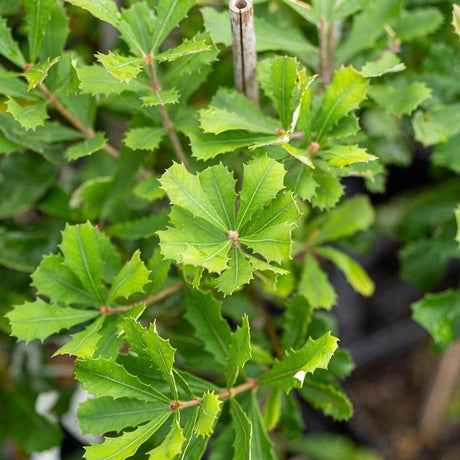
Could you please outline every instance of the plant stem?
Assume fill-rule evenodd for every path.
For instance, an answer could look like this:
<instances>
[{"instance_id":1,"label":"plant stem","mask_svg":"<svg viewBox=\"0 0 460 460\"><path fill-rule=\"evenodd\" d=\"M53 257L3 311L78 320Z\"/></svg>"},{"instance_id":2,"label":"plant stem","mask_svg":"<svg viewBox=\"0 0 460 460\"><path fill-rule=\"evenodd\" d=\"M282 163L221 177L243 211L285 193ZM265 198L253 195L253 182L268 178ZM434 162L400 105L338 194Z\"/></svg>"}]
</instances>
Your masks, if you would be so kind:
<instances>
[{"instance_id":1,"label":"plant stem","mask_svg":"<svg viewBox=\"0 0 460 460\"><path fill-rule=\"evenodd\" d=\"M159 301L167 297L180 289L184 285L183 281L178 281L178 282L168 287L157 293L150 296L145 299L134 304L128 305L124 305L112 308L105 306L101 306L101 313L107 315L114 314L129 310L135 306L140 304L144 304L149 305Z\"/></svg>"},{"instance_id":2,"label":"plant stem","mask_svg":"<svg viewBox=\"0 0 460 460\"><path fill-rule=\"evenodd\" d=\"M83 134L86 139L90 139L96 135L95 131L91 128L84 126L82 122L71 113L60 101L55 95L51 93L44 83L40 83L39 87L47 99L62 116L71 124L78 130ZM120 152L115 147L108 143L103 148L111 155L115 158L119 158Z\"/></svg>"},{"instance_id":3,"label":"plant stem","mask_svg":"<svg viewBox=\"0 0 460 460\"><path fill-rule=\"evenodd\" d=\"M271 343L274 352L277 358L281 358L283 349L270 313L266 310L265 305L257 298L253 298L254 305L258 308L262 315L264 320L266 331Z\"/></svg>"},{"instance_id":4,"label":"plant stem","mask_svg":"<svg viewBox=\"0 0 460 460\"><path fill-rule=\"evenodd\" d=\"M173 148L177 157L184 165L190 173L190 167L187 159L181 144L175 131L173 122L171 120L164 104L159 104L159 108L161 113L162 118L164 127L173 146ZM144 58L147 65L150 76L151 81L151 85L152 91L156 93L161 91L161 85L156 75L155 69L153 63L153 57L150 55Z\"/></svg>"},{"instance_id":5,"label":"plant stem","mask_svg":"<svg viewBox=\"0 0 460 460\"><path fill-rule=\"evenodd\" d=\"M218 394L218 398L223 401L230 399L243 392L253 389L257 388L258 384L258 381L254 379L247 379L245 383L230 389L224 389ZM174 401L169 405L172 410L181 410L186 408L200 405L202 398L197 398L192 400L184 402Z\"/></svg>"},{"instance_id":6,"label":"plant stem","mask_svg":"<svg viewBox=\"0 0 460 460\"><path fill-rule=\"evenodd\" d=\"M321 82L325 85L329 84L332 80L333 66L333 33L334 33L332 25L328 22L324 16L321 16L321 22L319 28L319 42L320 72L320 76Z\"/></svg>"}]
</instances>

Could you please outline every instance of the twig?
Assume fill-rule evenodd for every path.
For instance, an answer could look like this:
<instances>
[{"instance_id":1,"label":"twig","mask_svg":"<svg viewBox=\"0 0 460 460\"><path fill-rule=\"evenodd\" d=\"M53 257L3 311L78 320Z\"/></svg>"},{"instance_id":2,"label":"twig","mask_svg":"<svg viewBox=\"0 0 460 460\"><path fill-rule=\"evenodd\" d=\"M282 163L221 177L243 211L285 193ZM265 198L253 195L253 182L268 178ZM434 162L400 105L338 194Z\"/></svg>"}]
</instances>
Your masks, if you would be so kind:
<instances>
[{"instance_id":1,"label":"twig","mask_svg":"<svg viewBox=\"0 0 460 460\"><path fill-rule=\"evenodd\" d=\"M82 122L71 113L60 101L55 95L51 93L44 83L40 83L39 87L47 99L64 118L78 130L81 132L86 139L90 139L96 135L95 131L91 128L84 126ZM111 155L115 158L119 158L120 152L116 148L109 143L105 144L104 149Z\"/></svg>"},{"instance_id":2,"label":"twig","mask_svg":"<svg viewBox=\"0 0 460 460\"><path fill-rule=\"evenodd\" d=\"M256 41L254 26L254 17L253 4L252 0L231 0L229 4L229 10L231 23L234 73L234 77L236 89L242 93L257 106L259 105L259 88L256 71L257 64Z\"/></svg>"},{"instance_id":3,"label":"twig","mask_svg":"<svg viewBox=\"0 0 460 460\"><path fill-rule=\"evenodd\" d=\"M152 304L167 297L180 289L184 285L183 281L179 281L172 285L157 293L150 296L145 299L134 304L129 305L125 305L112 308L106 306L102 306L100 310L102 314L108 315L130 310L132 308L137 305L143 304L148 305Z\"/></svg>"},{"instance_id":4,"label":"twig","mask_svg":"<svg viewBox=\"0 0 460 460\"><path fill-rule=\"evenodd\" d=\"M271 316L263 304L259 299L253 298L254 304L257 307L261 313L263 317L266 330L267 334L269 338L274 352L277 358L281 358L283 350L274 324Z\"/></svg>"},{"instance_id":5,"label":"twig","mask_svg":"<svg viewBox=\"0 0 460 460\"><path fill-rule=\"evenodd\" d=\"M332 77L333 53L333 42L332 44L333 30L331 25L330 29L328 33L329 26L328 22L324 16L322 16L319 28L319 43L320 65L320 76L321 82L325 85L330 84Z\"/></svg>"},{"instance_id":6,"label":"twig","mask_svg":"<svg viewBox=\"0 0 460 460\"><path fill-rule=\"evenodd\" d=\"M258 381L254 379L247 379L245 383L230 389L224 389L218 394L218 398L223 401L230 399L243 392L253 389L257 388L258 384ZM202 398L197 398L186 402L172 401L170 404L170 410L181 410L186 408L200 405Z\"/></svg>"},{"instance_id":7,"label":"twig","mask_svg":"<svg viewBox=\"0 0 460 460\"><path fill-rule=\"evenodd\" d=\"M171 120L164 104L159 104L159 108L161 113L162 118L164 127L172 144L177 157L184 165L189 172L190 170L189 164L181 144L175 131L173 122ZM147 65L150 76L151 84L152 91L156 93L161 91L161 85L156 75L155 69L153 63L153 55L149 55L144 57L144 59Z\"/></svg>"}]
</instances>

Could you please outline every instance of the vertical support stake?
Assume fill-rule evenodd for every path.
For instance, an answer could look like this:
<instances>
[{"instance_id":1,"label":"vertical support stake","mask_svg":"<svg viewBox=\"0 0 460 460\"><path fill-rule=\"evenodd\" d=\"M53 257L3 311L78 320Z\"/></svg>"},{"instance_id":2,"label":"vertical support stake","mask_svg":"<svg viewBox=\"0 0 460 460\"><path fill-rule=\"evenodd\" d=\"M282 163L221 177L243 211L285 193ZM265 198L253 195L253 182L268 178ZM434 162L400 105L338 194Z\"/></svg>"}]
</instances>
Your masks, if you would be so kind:
<instances>
[{"instance_id":1,"label":"vertical support stake","mask_svg":"<svg viewBox=\"0 0 460 460\"><path fill-rule=\"evenodd\" d=\"M256 41L254 27L254 17L253 4L252 0L231 0L229 3L229 8L231 23L233 50L234 77L236 89L243 94L257 106L259 105L259 88L256 71L257 64Z\"/></svg>"}]
</instances>

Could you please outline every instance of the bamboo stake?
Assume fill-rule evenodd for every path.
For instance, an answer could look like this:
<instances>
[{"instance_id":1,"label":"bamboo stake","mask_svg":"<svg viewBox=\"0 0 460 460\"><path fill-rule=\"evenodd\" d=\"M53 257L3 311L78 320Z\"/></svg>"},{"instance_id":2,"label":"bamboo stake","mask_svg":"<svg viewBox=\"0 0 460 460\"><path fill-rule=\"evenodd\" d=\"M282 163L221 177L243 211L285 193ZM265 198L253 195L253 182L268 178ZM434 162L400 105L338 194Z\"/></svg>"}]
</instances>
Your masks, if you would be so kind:
<instances>
[{"instance_id":1,"label":"bamboo stake","mask_svg":"<svg viewBox=\"0 0 460 460\"><path fill-rule=\"evenodd\" d=\"M252 0L231 0L229 3L229 8L231 23L233 50L234 78L236 89L243 94L257 106L259 105L259 88L256 71L257 62L256 45L256 41L254 27L254 17L253 4Z\"/></svg>"}]
</instances>

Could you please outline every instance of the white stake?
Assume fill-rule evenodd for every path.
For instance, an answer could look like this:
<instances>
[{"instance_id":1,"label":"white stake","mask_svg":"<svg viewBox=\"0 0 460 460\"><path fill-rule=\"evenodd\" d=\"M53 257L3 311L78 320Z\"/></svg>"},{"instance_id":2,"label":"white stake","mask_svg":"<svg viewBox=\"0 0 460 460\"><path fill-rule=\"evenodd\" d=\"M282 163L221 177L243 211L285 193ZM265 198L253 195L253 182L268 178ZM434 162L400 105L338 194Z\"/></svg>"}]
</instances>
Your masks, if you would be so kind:
<instances>
[{"instance_id":1,"label":"white stake","mask_svg":"<svg viewBox=\"0 0 460 460\"><path fill-rule=\"evenodd\" d=\"M259 104L259 89L256 71L257 62L256 45L256 41L254 27L254 17L253 4L252 0L231 0L229 3L229 8L231 23L233 51L234 76L236 89L245 94L257 107Z\"/></svg>"}]
</instances>

